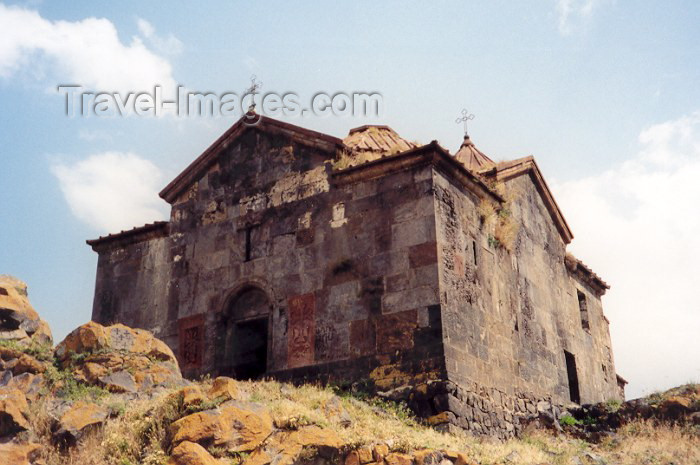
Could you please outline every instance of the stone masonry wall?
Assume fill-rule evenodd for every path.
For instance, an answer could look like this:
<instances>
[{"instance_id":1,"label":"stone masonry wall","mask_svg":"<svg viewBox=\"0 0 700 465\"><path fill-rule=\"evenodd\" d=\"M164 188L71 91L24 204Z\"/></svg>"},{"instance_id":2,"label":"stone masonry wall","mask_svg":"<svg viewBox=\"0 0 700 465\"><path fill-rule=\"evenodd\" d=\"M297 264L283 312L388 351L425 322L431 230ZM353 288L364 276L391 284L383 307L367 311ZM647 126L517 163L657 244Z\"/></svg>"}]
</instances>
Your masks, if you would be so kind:
<instances>
[{"instance_id":1,"label":"stone masonry wall","mask_svg":"<svg viewBox=\"0 0 700 465\"><path fill-rule=\"evenodd\" d=\"M497 245L494 221L484 221L485 202L498 209L495 200L482 200L449 174L449 165L435 162L386 164L380 159L371 166L333 172L334 149L250 128L220 154L215 162L173 203L167 233L162 237L100 245L93 319L103 323L116 321L151 330L175 351L185 375L230 374L241 367L227 365L238 326L256 323L266 328L265 375L285 380L364 383L378 391L406 401L418 413L440 428L460 427L475 433L507 438L518 432L523 417L570 402L565 350L575 356L581 402L590 403L618 397L607 322L597 292L568 271L564 263L565 246L529 175L513 178L501 186L508 218L520 227L510 248ZM578 293L585 297L587 328L582 323Z\"/></svg>"},{"instance_id":2,"label":"stone masonry wall","mask_svg":"<svg viewBox=\"0 0 700 465\"><path fill-rule=\"evenodd\" d=\"M94 314L98 322L110 312L114 319L155 331L178 355L188 376L219 371L217 349L226 344L219 328L226 325L228 310L239 294L252 286L263 291L269 300L269 332L267 373L283 379L366 380L380 389L444 377L431 170L428 166L350 182L331 174L332 153L298 144L287 138L249 130L173 204L169 238L150 243L139 243L101 254ZM143 272L143 265L156 248L162 263L149 290L138 285L155 277ZM108 312L103 304L109 295L120 295L120 304ZM156 293L167 297L167 305L159 302L156 311L148 304ZM246 258L246 240L250 249Z\"/></svg>"},{"instance_id":3,"label":"stone masonry wall","mask_svg":"<svg viewBox=\"0 0 700 465\"><path fill-rule=\"evenodd\" d=\"M481 213L485 210L479 200L437 172L435 182L440 278L446 361L448 378L470 395L498 388L511 403L523 396L537 402L545 400L560 404L569 403L569 388L564 351L575 354L581 403L597 402L617 397L607 321L603 316L599 297L569 274L564 264L565 247L531 179L526 175L507 181L504 190L508 211L519 228L510 251L496 244L493 221L482 224ZM590 330L583 330L576 291L581 290L587 297Z\"/></svg>"},{"instance_id":4,"label":"stone masonry wall","mask_svg":"<svg viewBox=\"0 0 700 465\"><path fill-rule=\"evenodd\" d=\"M506 439L519 434L526 423L543 412L557 416L563 407L552 402L550 396L536 396L530 392L516 391L512 394L506 393L506 389L488 388L474 383L464 386L459 385L451 381L433 381L402 389L398 389L384 395L392 399L406 402L413 411L439 430L450 431L459 428L477 436L488 436L502 439Z\"/></svg>"},{"instance_id":5,"label":"stone masonry wall","mask_svg":"<svg viewBox=\"0 0 700 465\"><path fill-rule=\"evenodd\" d=\"M163 323L168 319L168 291L170 280L171 262L168 238L163 237L134 244L126 248L118 247L106 250L99 254L92 319L105 324L121 321L126 322L133 326L153 329L157 333L162 333Z\"/></svg>"}]
</instances>

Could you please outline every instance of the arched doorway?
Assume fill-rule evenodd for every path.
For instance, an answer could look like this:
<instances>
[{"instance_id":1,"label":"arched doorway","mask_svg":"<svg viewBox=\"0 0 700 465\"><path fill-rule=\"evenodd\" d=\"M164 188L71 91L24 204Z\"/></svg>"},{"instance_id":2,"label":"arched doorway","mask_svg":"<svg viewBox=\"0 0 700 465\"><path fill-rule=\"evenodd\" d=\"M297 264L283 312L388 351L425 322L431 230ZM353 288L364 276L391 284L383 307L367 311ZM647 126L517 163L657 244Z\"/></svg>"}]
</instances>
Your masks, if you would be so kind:
<instances>
[{"instance_id":1,"label":"arched doorway","mask_svg":"<svg viewBox=\"0 0 700 465\"><path fill-rule=\"evenodd\" d=\"M223 316L219 330L219 355L217 363L219 374L230 376L239 379L255 379L264 375L267 369L267 359L269 339L270 300L265 292L256 287L248 287L238 292L229 302Z\"/></svg>"}]
</instances>

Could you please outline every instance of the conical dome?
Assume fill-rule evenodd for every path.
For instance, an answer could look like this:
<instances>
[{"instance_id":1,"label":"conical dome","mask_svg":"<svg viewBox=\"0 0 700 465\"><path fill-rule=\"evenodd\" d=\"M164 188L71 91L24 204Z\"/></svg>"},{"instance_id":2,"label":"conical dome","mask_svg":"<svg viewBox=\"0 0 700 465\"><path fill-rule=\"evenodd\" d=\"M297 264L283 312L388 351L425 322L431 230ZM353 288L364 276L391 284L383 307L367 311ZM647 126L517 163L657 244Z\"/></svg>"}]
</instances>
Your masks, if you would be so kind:
<instances>
[{"instance_id":1,"label":"conical dome","mask_svg":"<svg viewBox=\"0 0 700 465\"><path fill-rule=\"evenodd\" d=\"M458 152L455 154L455 158L471 171L476 172L482 171L491 168L496 165L491 159L478 149L475 146L467 134Z\"/></svg>"}]
</instances>

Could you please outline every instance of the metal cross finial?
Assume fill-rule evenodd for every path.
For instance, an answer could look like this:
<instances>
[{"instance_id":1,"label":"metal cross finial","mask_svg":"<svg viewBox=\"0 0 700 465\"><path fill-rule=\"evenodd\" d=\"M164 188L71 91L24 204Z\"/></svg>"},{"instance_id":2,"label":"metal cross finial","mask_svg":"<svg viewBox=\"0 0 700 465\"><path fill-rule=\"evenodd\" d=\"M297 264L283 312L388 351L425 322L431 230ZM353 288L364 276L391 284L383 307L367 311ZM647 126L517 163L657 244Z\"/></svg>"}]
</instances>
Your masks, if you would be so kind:
<instances>
[{"instance_id":1,"label":"metal cross finial","mask_svg":"<svg viewBox=\"0 0 700 465\"><path fill-rule=\"evenodd\" d=\"M248 109L248 112L254 112L256 104L255 101L255 96L259 91L263 83L261 82L256 82L257 77L253 74L251 77L251 86L244 92L243 96L251 95L251 102Z\"/></svg>"},{"instance_id":2,"label":"metal cross finial","mask_svg":"<svg viewBox=\"0 0 700 465\"><path fill-rule=\"evenodd\" d=\"M464 130L465 138L468 137L468 121L475 119L475 115L471 114L466 110L468 109L463 109L461 113L462 115L463 116L457 118L455 122L460 124L460 122L464 124Z\"/></svg>"}]
</instances>

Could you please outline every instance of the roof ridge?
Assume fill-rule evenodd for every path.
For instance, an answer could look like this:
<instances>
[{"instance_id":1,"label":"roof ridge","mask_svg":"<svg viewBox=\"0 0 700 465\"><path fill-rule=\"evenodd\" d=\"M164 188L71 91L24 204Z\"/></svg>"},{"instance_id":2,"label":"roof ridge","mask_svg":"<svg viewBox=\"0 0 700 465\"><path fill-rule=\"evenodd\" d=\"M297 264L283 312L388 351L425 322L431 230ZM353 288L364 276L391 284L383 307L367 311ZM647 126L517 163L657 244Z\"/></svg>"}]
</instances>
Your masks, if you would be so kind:
<instances>
[{"instance_id":1,"label":"roof ridge","mask_svg":"<svg viewBox=\"0 0 700 465\"><path fill-rule=\"evenodd\" d=\"M374 128L385 129L389 130L393 132L397 132L394 129L387 125L371 124L367 124L360 126L356 127L349 130L348 134L352 134L356 132L360 132L366 130L370 128Z\"/></svg>"}]
</instances>

